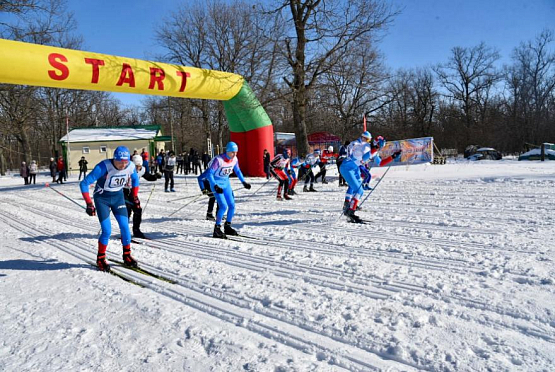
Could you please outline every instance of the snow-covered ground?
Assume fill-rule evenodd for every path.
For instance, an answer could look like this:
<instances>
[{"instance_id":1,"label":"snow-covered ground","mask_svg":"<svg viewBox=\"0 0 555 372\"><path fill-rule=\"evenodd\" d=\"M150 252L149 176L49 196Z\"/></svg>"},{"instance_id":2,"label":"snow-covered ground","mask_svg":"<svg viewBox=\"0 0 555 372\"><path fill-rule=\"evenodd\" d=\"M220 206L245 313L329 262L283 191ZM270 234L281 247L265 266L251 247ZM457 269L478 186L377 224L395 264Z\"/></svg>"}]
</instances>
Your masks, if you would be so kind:
<instances>
[{"instance_id":1,"label":"snow-covered ground","mask_svg":"<svg viewBox=\"0 0 555 372\"><path fill-rule=\"evenodd\" d=\"M247 192L235 179L237 212L234 224L242 233L261 238L245 242L211 239L213 223L203 219L206 211L206 197L167 217L192 199L170 200L199 193L194 176L177 176L177 193L165 193L159 180L145 211L143 231L155 239L144 245L133 245L133 253L142 266L177 281L175 285L123 269L113 269L143 284L143 288L98 271L86 262L95 260L99 223L82 209L43 185L51 178L40 175L36 186L23 186L21 177L0 177L0 371L404 371L555 371L555 163L501 160L392 168L358 214L371 223L357 226L338 219L345 189L337 186L336 169L331 169L330 185L316 184L317 193L301 193L291 202L275 201L275 180L252 195L266 180L252 178L253 188ZM52 187L83 204L75 177L66 184ZM114 236L107 250L114 259L122 256L114 222ZM144 208L153 184L143 180L140 195ZM384 169L374 169L374 185Z\"/></svg>"}]
</instances>

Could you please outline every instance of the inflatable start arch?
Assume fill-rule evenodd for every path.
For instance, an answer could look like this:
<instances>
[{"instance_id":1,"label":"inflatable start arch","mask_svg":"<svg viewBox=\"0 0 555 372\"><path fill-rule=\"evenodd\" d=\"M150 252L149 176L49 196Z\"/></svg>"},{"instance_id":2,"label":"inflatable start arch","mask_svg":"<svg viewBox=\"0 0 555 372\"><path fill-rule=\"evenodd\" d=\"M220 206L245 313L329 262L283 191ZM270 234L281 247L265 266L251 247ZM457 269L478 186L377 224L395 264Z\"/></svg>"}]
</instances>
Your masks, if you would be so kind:
<instances>
[{"instance_id":1,"label":"inflatable start arch","mask_svg":"<svg viewBox=\"0 0 555 372\"><path fill-rule=\"evenodd\" d=\"M0 39L0 83L74 89L118 92L190 98L219 100L223 101L231 133L231 140L239 145L238 156L243 173L253 176L263 176L262 149L267 149L273 155L273 126L268 116L243 77L236 74L101 54Z\"/></svg>"}]
</instances>

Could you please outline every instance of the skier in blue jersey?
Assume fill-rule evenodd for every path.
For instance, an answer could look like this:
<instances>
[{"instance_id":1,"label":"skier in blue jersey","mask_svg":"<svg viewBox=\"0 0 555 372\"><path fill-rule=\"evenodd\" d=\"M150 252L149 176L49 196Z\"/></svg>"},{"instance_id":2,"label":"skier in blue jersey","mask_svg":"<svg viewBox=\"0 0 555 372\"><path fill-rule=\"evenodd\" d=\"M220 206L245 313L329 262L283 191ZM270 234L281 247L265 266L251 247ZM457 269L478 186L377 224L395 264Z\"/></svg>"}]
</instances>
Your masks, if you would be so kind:
<instances>
[{"instance_id":1,"label":"skier in blue jersey","mask_svg":"<svg viewBox=\"0 0 555 372\"><path fill-rule=\"evenodd\" d=\"M226 146L226 152L215 157L211 160L207 169L208 172L206 177L214 194L218 205L218 210L216 216L216 223L214 228L213 237L226 239L226 235L238 235L237 231L232 228L231 225L235 210L235 204L233 192L229 180L229 176L233 171L246 189L250 189L251 185L246 182L239 167L237 156L238 146L235 142L229 142ZM224 225L224 232L221 231L221 223L227 211L226 221Z\"/></svg>"},{"instance_id":2,"label":"skier in blue jersey","mask_svg":"<svg viewBox=\"0 0 555 372\"><path fill-rule=\"evenodd\" d=\"M127 183L129 178L131 179L131 194L133 198L133 203L136 208L141 208L138 196L139 177L134 164L130 160L130 153L128 147L120 146L115 149L113 159L107 159L97 164L91 172L80 182L80 189L87 205L86 211L89 216L97 215L101 226L101 234L98 240L98 247L97 264L100 271L110 271L110 267L106 261L106 250L111 233L110 211L114 214L120 229L123 248L123 261L126 266L137 267L137 262L131 255L131 236L128 224L128 215L123 189ZM96 182L93 198L94 198L94 205L89 194L89 186Z\"/></svg>"},{"instance_id":3,"label":"skier in blue jersey","mask_svg":"<svg viewBox=\"0 0 555 372\"><path fill-rule=\"evenodd\" d=\"M355 213L359 201L363 194L364 190L370 189L368 184L370 180L369 174L365 177L364 188L361 179L361 168L367 164L375 157L377 158L375 162L377 166L383 166L388 164L401 155L401 151L398 151L389 157L383 160L377 154L379 147L371 146L372 136L368 131L364 131L360 138L350 143L347 149L347 156L341 165L340 170L341 174L349 186L346 192L343 209L343 213L349 218L349 222L358 223L363 222ZM382 146L386 143L384 139Z\"/></svg>"},{"instance_id":4,"label":"skier in blue jersey","mask_svg":"<svg viewBox=\"0 0 555 372\"><path fill-rule=\"evenodd\" d=\"M207 169L197 177L197 179L201 192L209 197L208 207L206 216L206 220L216 221L213 213L213 208L216 200L214 194L211 190L210 182L208 181L207 177L209 170L210 166L207 166Z\"/></svg>"}]
</instances>

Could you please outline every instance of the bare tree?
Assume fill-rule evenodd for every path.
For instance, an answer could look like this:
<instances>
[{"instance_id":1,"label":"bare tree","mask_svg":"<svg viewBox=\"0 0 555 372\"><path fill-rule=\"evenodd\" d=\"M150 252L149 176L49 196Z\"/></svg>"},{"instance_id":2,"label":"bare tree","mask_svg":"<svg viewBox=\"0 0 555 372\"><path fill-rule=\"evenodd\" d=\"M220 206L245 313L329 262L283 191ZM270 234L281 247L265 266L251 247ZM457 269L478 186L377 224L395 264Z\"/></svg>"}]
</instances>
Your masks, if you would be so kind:
<instances>
[{"instance_id":1,"label":"bare tree","mask_svg":"<svg viewBox=\"0 0 555 372\"><path fill-rule=\"evenodd\" d=\"M535 40L523 43L513 51L513 64L507 68L505 76L506 84L510 93L508 107L514 137L518 143L513 145L519 147L528 142L538 144L548 136L555 136L555 130L552 123L555 88L555 52L549 52L548 47L554 40L552 31L544 30Z\"/></svg>"},{"instance_id":2,"label":"bare tree","mask_svg":"<svg viewBox=\"0 0 555 372\"><path fill-rule=\"evenodd\" d=\"M297 142L298 152L305 155L308 151L307 130L306 126L308 97L311 90L322 75L330 71L338 63L344 59L351 50L350 46L356 44L361 48L369 48L378 31L386 27L395 15L386 4L378 0L350 0L342 1L310 0L283 0L274 12L280 15L283 23L290 24L289 31L279 39L282 45L281 49L291 70L291 78L283 77L291 92L291 102Z\"/></svg>"},{"instance_id":3,"label":"bare tree","mask_svg":"<svg viewBox=\"0 0 555 372\"><path fill-rule=\"evenodd\" d=\"M482 43L477 46L470 48L456 47L452 49L452 55L447 63L438 65L435 69L440 82L447 92L446 96L459 104L462 112L461 122L465 129L465 140L466 144L476 140L479 135L478 131L482 129L479 124L484 124L491 92L496 82L500 81L501 73L496 69L495 64L499 57L499 53L495 50Z\"/></svg>"}]
</instances>

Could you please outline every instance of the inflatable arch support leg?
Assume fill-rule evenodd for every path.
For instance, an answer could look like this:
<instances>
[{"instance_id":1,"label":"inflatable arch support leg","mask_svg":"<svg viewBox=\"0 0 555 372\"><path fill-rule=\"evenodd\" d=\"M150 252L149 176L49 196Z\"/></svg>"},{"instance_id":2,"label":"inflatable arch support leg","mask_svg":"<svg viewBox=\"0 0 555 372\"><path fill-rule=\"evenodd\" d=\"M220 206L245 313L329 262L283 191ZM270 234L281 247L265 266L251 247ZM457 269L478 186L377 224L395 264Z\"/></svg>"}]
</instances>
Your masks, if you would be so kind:
<instances>
[{"instance_id":1,"label":"inflatable arch support leg","mask_svg":"<svg viewBox=\"0 0 555 372\"><path fill-rule=\"evenodd\" d=\"M105 91L202 99L223 100L231 133L231 139L239 144L239 162L244 173L253 176L263 176L262 149L267 149L273 156L273 127L271 121L243 77L237 74L115 56L0 39L0 83L71 89Z\"/></svg>"}]
</instances>

